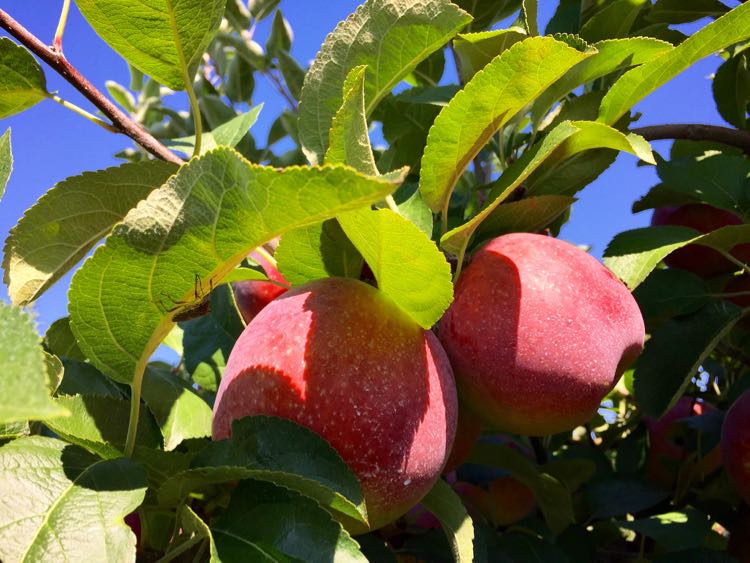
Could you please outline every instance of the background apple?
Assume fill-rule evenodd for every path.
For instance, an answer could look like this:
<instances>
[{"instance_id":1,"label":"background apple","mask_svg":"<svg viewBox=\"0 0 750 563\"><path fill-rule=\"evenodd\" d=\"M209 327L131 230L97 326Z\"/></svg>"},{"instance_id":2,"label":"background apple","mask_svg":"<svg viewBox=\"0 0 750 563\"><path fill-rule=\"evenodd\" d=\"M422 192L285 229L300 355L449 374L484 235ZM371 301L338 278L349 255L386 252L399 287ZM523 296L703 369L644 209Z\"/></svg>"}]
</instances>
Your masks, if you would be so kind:
<instances>
[{"instance_id":1,"label":"background apple","mask_svg":"<svg viewBox=\"0 0 750 563\"><path fill-rule=\"evenodd\" d=\"M238 308L246 324L250 322L267 304L288 290L284 287L270 282L250 280L234 282L233 288ZM270 280L288 285L288 283L277 269L260 254L253 252L250 256L262 267Z\"/></svg>"},{"instance_id":2,"label":"background apple","mask_svg":"<svg viewBox=\"0 0 750 563\"><path fill-rule=\"evenodd\" d=\"M659 208L654 211L651 222L653 226L672 225L690 227L702 233L707 233L725 226L742 224L742 219L733 213L704 204L688 204L680 206L672 206ZM683 269L705 278L709 278L738 269L736 265L729 261L717 251L707 247L693 244L674 251L664 259L664 263L670 267ZM750 245L744 244L735 247L731 253L740 260L746 261L750 260Z\"/></svg>"},{"instance_id":3,"label":"background apple","mask_svg":"<svg viewBox=\"0 0 750 563\"><path fill-rule=\"evenodd\" d=\"M627 288L593 257L569 243L537 234L517 233L497 237L477 252L458 280L454 301L440 323L439 336L451 360L462 400L500 431L529 435L545 435L569 430L586 421L594 414L602 399L642 350L644 339L644 324L638 307Z\"/></svg>"},{"instance_id":4,"label":"background apple","mask_svg":"<svg viewBox=\"0 0 750 563\"><path fill-rule=\"evenodd\" d=\"M667 489L674 487L681 466L691 453L686 446L685 441L686 433L692 432L677 422L692 416L698 416L717 410L712 405L694 401L692 397L685 396L680 398L673 408L658 420L646 419L650 445L646 467L647 475L651 481ZM706 476L719 468L721 464L721 453L718 445L700 459L695 459L690 468L691 474L691 481Z\"/></svg>"},{"instance_id":5,"label":"background apple","mask_svg":"<svg viewBox=\"0 0 750 563\"><path fill-rule=\"evenodd\" d=\"M457 401L451 367L438 340L407 317L380 291L358 280L331 278L296 287L267 306L245 329L230 355L214 406L213 437L218 440L230 435L232 419L261 414L283 416L310 428L328 440L361 481L372 530L385 525L407 511L426 494L440 475L453 443L457 414Z\"/></svg>"},{"instance_id":6,"label":"background apple","mask_svg":"<svg viewBox=\"0 0 750 563\"><path fill-rule=\"evenodd\" d=\"M455 437L452 449L447 461L443 472L447 474L454 470L463 463L468 457L481 434L482 428L482 424L481 419L476 416L465 406L459 404L458 415L458 420Z\"/></svg>"},{"instance_id":7,"label":"background apple","mask_svg":"<svg viewBox=\"0 0 750 563\"><path fill-rule=\"evenodd\" d=\"M727 412L722 426L721 445L722 461L728 475L736 490L745 501L750 504L750 389L748 389L736 400Z\"/></svg>"}]
</instances>

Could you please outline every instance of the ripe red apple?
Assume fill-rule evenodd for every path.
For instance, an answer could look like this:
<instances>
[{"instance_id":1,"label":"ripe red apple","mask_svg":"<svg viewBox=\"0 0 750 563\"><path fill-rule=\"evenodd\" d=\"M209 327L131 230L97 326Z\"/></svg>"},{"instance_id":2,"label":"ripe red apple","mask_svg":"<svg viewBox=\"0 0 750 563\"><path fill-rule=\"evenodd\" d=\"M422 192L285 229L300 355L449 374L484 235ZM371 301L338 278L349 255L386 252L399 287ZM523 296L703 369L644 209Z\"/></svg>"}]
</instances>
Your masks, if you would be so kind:
<instances>
[{"instance_id":1,"label":"ripe red apple","mask_svg":"<svg viewBox=\"0 0 750 563\"><path fill-rule=\"evenodd\" d=\"M750 389L748 389L736 400L727 412L723 422L721 438L721 446L722 462L730 480L741 497L750 505Z\"/></svg>"},{"instance_id":2,"label":"ripe red apple","mask_svg":"<svg viewBox=\"0 0 750 563\"><path fill-rule=\"evenodd\" d=\"M481 420L463 405L459 405L457 427L452 449L443 471L444 474L450 473L465 462L481 434L482 426Z\"/></svg>"},{"instance_id":3,"label":"ripe red apple","mask_svg":"<svg viewBox=\"0 0 750 563\"><path fill-rule=\"evenodd\" d=\"M265 306L288 289L272 282L250 280L233 283L233 288L238 308L246 324L250 322ZM254 252L251 256L264 270L270 280L288 285L288 283L275 267L258 253Z\"/></svg>"},{"instance_id":4,"label":"ripe red apple","mask_svg":"<svg viewBox=\"0 0 750 563\"><path fill-rule=\"evenodd\" d=\"M679 206L663 207L655 210L652 217L651 224L656 226L663 225L672 225L690 227L702 233L707 233L725 226L742 224L742 219L733 213L704 204L689 204ZM684 269L704 278L711 278L721 274L737 270L737 266L728 260L717 251L701 245L693 244L674 251L663 260L668 267ZM742 244L735 247L731 252L735 257L746 262L750 260L750 245Z\"/></svg>"},{"instance_id":5,"label":"ripe red apple","mask_svg":"<svg viewBox=\"0 0 750 563\"><path fill-rule=\"evenodd\" d=\"M646 419L646 425L648 429L650 446L646 467L646 473L650 480L667 489L671 489L676 482L680 466L690 453L683 442L683 427L677 422L692 416L697 416L717 410L711 404L696 402L690 397L685 397L680 398L673 408L658 420ZM695 463L691 470L693 477L698 478L708 475L718 469L721 464L721 454L718 446Z\"/></svg>"},{"instance_id":6,"label":"ripe red apple","mask_svg":"<svg viewBox=\"0 0 750 563\"><path fill-rule=\"evenodd\" d=\"M530 514L536 506L536 499L534 493L528 486L511 476L505 476L492 481L489 486L489 504L491 511L488 519L496 526L508 526L521 520Z\"/></svg>"},{"instance_id":7,"label":"ripe red apple","mask_svg":"<svg viewBox=\"0 0 750 563\"><path fill-rule=\"evenodd\" d=\"M455 289L455 300L439 324L439 335L454 368L460 396L472 409L498 430L515 434L544 435L567 431L589 420L604 397L642 350L644 339L644 323L637 304L625 286L593 257L567 242L536 234L516 233L496 238L479 250L461 275Z\"/></svg>"},{"instance_id":8,"label":"ripe red apple","mask_svg":"<svg viewBox=\"0 0 750 563\"><path fill-rule=\"evenodd\" d=\"M439 342L431 332L423 330L380 291L356 279L330 278L298 286L272 302L246 327L230 355L214 406L213 439L223 439L230 435L232 420L247 416L262 414L286 417L317 432L333 446L360 480L372 530L395 520L418 502L430 489L442 471L453 442L457 415L457 400L451 367ZM351 525L353 533L364 531Z\"/></svg>"}]
</instances>

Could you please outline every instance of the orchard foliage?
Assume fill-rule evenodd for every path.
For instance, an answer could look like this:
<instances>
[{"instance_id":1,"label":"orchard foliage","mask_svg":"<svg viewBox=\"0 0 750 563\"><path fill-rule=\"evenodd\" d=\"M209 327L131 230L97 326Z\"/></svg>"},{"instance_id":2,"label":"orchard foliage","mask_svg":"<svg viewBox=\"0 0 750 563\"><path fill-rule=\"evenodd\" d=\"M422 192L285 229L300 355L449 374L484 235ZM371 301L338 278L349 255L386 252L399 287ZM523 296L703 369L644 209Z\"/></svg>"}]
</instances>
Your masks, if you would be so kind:
<instances>
[{"instance_id":1,"label":"orchard foliage","mask_svg":"<svg viewBox=\"0 0 750 563\"><path fill-rule=\"evenodd\" d=\"M539 29L536 0L368 0L328 35L309 69L290 54L294 35L280 0L74 0L86 21L131 69L130 85L108 82L106 96L79 75L61 48L69 0L60 0L63 15L51 48L0 9L0 119L52 99L135 143L118 153L122 165L60 180L19 219L5 240L2 263L10 304L0 304L0 557L4 561L455 561L746 560L750 476L736 468L748 463L746 406L736 407L720 448L723 415L750 386L749 266L741 248L750 242L750 72L750 4L712 0L561 0L545 30ZM611 165L621 151L656 169L660 182L633 204L633 212L688 205L710 206L737 219L709 227L665 223L620 233L608 245L603 263L634 293L649 335L642 354L609 393L597 414L583 426L543 438L502 434L485 424L466 462L437 482L415 509L379 530L352 537L347 530L368 529L367 508L358 478L329 443L312 431L283 418L257 415L234 421L231 438L211 441L212 409L229 354L246 325L231 285L249 281L297 286L332 276L364 279L419 331L434 329L452 302L454 284L476 248L513 231L557 235L584 188ZM716 53L724 60L712 80L716 106L728 128L698 124L639 128L634 105L691 65ZM39 338L27 308L72 269L68 311ZM670 263L670 254L700 246L720 253L729 267L707 279ZM251 129L264 110L253 89L262 76L270 80L286 104L263 139ZM45 74L59 71L89 99L96 116L48 91ZM11 131L0 136L0 198L13 169ZM655 152L648 141L674 137L669 155ZM153 359L162 345L179 358L171 364ZM688 37L674 25L699 21L706 24ZM185 91L187 111L176 111L170 94ZM264 46L253 38L258 25L271 29ZM733 464L727 472L715 461L720 449ZM669 412L671 426L655 421Z\"/></svg>"}]
</instances>

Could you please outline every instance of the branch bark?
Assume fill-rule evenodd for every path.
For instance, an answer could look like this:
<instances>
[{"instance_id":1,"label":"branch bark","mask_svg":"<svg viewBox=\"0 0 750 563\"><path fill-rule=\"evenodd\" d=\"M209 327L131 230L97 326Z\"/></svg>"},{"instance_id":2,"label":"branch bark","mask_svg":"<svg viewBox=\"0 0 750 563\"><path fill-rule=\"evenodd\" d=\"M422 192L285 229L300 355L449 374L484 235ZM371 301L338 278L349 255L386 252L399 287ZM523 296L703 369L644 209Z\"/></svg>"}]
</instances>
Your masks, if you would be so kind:
<instances>
[{"instance_id":1,"label":"branch bark","mask_svg":"<svg viewBox=\"0 0 750 563\"><path fill-rule=\"evenodd\" d=\"M155 138L143 127L118 108L90 82L65 58L63 54L54 48L46 45L3 10L0 8L0 28L5 30L22 44L46 63L72 85L104 114L109 118L117 131L128 136L152 155L163 160L179 164L183 163L182 159L172 152Z\"/></svg>"},{"instance_id":2,"label":"branch bark","mask_svg":"<svg viewBox=\"0 0 750 563\"><path fill-rule=\"evenodd\" d=\"M713 141L718 142L741 149L746 155L750 155L750 132L715 125L697 124L665 124L631 129L632 132L641 135L648 141L668 139L676 139L700 141Z\"/></svg>"}]
</instances>

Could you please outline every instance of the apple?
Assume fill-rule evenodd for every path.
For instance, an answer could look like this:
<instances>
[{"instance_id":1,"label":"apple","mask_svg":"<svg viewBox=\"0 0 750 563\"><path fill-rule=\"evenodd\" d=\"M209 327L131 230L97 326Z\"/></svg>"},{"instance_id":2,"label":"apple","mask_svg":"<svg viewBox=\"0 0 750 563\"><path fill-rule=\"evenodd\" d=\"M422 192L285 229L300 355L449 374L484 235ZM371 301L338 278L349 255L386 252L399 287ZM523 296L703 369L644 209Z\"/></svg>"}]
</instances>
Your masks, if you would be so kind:
<instances>
[{"instance_id":1,"label":"apple","mask_svg":"<svg viewBox=\"0 0 750 563\"><path fill-rule=\"evenodd\" d=\"M458 419L453 447L443 470L444 474L450 473L465 462L481 434L482 427L482 423L480 419L464 406L459 404L458 415Z\"/></svg>"},{"instance_id":2,"label":"apple","mask_svg":"<svg viewBox=\"0 0 750 563\"><path fill-rule=\"evenodd\" d=\"M722 425L721 446L722 462L729 478L737 492L746 502L750 504L750 388L741 394L727 412Z\"/></svg>"},{"instance_id":3,"label":"apple","mask_svg":"<svg viewBox=\"0 0 750 563\"><path fill-rule=\"evenodd\" d=\"M704 204L687 204L687 205L663 207L655 210L652 216L651 224L655 226L670 225L689 227L703 233L707 233L725 226L742 224L742 219L733 213ZM710 248L696 244L692 244L685 247L675 250L664 259L664 263L669 267L687 270L703 278L710 278L737 270L737 266L728 260L719 252ZM735 257L743 261L750 261L750 245L742 244L735 247L731 252Z\"/></svg>"},{"instance_id":4,"label":"apple","mask_svg":"<svg viewBox=\"0 0 750 563\"><path fill-rule=\"evenodd\" d=\"M260 414L286 417L316 432L330 443L360 480L372 530L380 528L404 514L427 493L439 477L452 447L457 419L457 397L450 363L435 335L417 325L383 293L369 285L354 279L329 278L298 286L273 301L250 322L231 351L213 409L213 439L229 437L233 419ZM367 531L348 522L347 527L354 533Z\"/></svg>"},{"instance_id":5,"label":"apple","mask_svg":"<svg viewBox=\"0 0 750 563\"><path fill-rule=\"evenodd\" d=\"M280 295L288 290L284 287L272 282L252 280L245 280L233 283L235 298L239 310L246 324L250 322L265 306ZM262 267L270 280L288 285L281 273L267 260L258 253L254 252L250 256Z\"/></svg>"},{"instance_id":6,"label":"apple","mask_svg":"<svg viewBox=\"0 0 750 563\"><path fill-rule=\"evenodd\" d=\"M643 320L636 302L623 284L596 259L569 243L538 234L514 233L496 238L477 251L457 282L454 301L440 322L439 335L454 369L460 397L492 427L503 432L537 436L567 431L590 420L604 397L642 350L645 336Z\"/></svg>"},{"instance_id":7,"label":"apple","mask_svg":"<svg viewBox=\"0 0 750 563\"><path fill-rule=\"evenodd\" d=\"M691 453L682 442L685 429L677 422L692 416L697 416L717 410L712 405L695 401L690 397L685 396L680 398L673 408L658 420L646 419L645 423L648 430L650 446L646 466L646 474L651 481L667 489L673 488L677 479L679 467ZM717 470L721 464L721 454L718 446L696 461L691 470L693 476L697 478L707 475Z\"/></svg>"},{"instance_id":8,"label":"apple","mask_svg":"<svg viewBox=\"0 0 750 563\"><path fill-rule=\"evenodd\" d=\"M490 507L489 519L495 526L508 526L522 520L532 512L536 505L536 500L533 492L528 486L511 476L504 476L491 482L489 486L489 498L488 503Z\"/></svg>"}]
</instances>

